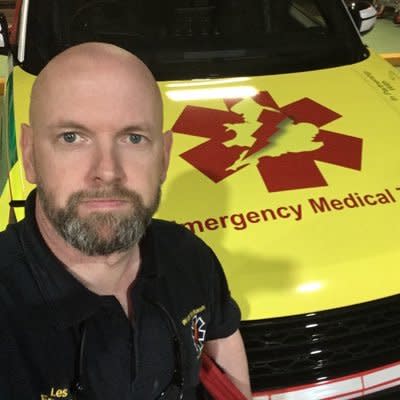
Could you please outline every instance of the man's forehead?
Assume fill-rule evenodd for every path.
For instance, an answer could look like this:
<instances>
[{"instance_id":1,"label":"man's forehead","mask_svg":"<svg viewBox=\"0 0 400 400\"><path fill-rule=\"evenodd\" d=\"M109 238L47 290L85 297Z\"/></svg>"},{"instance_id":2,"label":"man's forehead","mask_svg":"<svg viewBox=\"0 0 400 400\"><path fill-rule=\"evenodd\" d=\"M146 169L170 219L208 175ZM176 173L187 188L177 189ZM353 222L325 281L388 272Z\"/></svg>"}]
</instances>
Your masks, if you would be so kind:
<instances>
[{"instance_id":1,"label":"man's forehead","mask_svg":"<svg viewBox=\"0 0 400 400\"><path fill-rule=\"evenodd\" d=\"M133 93L140 94L142 101L148 100L154 104L158 112L162 111L161 96L157 85L151 73L143 63L133 55L115 47L105 47L89 46L90 51L86 53L81 51L88 46L82 46L82 48L67 51L51 61L39 75L32 89L31 100L30 121L34 120L37 114L42 112L52 97L65 96L69 98L73 98L76 90L76 95L83 94L86 86L88 90L99 92L106 87L111 95L118 97L118 90L125 91L130 87Z\"/></svg>"},{"instance_id":2,"label":"man's forehead","mask_svg":"<svg viewBox=\"0 0 400 400\"><path fill-rule=\"evenodd\" d=\"M110 66L114 68L123 67L127 67L142 73L154 79L151 73L145 64L137 57L131 53L123 49L116 46L104 43L85 43L68 49L54 57L46 66L38 76L45 75L52 70L63 69L86 70L91 68L100 69L104 67L106 68Z\"/></svg>"},{"instance_id":3,"label":"man's forehead","mask_svg":"<svg viewBox=\"0 0 400 400\"><path fill-rule=\"evenodd\" d=\"M92 82L98 82L110 80L126 85L136 85L140 84L150 89L156 85L155 81L151 75L142 64L134 61L134 59L124 60L103 57L102 59L98 59L79 54L72 57L65 57L55 60L48 65L38 76L34 84L32 91L32 97L40 94L40 92L58 88L75 83L80 84L85 81Z\"/></svg>"}]
</instances>

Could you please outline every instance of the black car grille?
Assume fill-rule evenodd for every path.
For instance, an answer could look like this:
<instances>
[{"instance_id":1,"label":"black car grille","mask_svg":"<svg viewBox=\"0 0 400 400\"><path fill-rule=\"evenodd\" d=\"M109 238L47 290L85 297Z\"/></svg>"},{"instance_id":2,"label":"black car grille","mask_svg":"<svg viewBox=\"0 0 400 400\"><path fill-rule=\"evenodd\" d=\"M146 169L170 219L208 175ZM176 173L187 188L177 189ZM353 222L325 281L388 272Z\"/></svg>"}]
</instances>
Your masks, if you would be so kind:
<instances>
[{"instance_id":1,"label":"black car grille","mask_svg":"<svg viewBox=\"0 0 400 400\"><path fill-rule=\"evenodd\" d=\"M357 305L326 311L288 317L242 322L241 331L246 347L253 391L259 391L317 382L342 376L377 367L400 360L400 294L390 297Z\"/></svg>"}]
</instances>

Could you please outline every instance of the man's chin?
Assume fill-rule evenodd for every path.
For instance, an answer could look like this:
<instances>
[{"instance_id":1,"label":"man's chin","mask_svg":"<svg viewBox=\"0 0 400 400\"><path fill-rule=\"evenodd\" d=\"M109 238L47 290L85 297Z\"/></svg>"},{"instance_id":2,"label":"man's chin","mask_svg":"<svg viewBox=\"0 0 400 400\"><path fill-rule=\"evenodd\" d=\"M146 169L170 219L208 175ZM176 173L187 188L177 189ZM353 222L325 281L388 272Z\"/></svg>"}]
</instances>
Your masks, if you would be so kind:
<instances>
[{"instance_id":1,"label":"man's chin","mask_svg":"<svg viewBox=\"0 0 400 400\"><path fill-rule=\"evenodd\" d=\"M132 214L126 212L122 213L108 212L94 212L87 215L77 217L81 224L85 226L90 230L94 232L110 232L105 234L110 234L120 229L122 225L126 226L131 219L132 221Z\"/></svg>"},{"instance_id":2,"label":"man's chin","mask_svg":"<svg viewBox=\"0 0 400 400\"><path fill-rule=\"evenodd\" d=\"M104 242L108 242L108 241L118 235L118 228L114 227L106 226L96 226L91 229L93 237L96 237L98 241Z\"/></svg>"},{"instance_id":3,"label":"man's chin","mask_svg":"<svg viewBox=\"0 0 400 400\"><path fill-rule=\"evenodd\" d=\"M64 236L65 240L80 251L89 256L98 255L108 255L116 252L120 252L130 248L140 239L142 232L138 235L126 226L134 224L125 219L121 221L114 219L111 223L95 221L80 220L79 226L77 223L74 229L69 230Z\"/></svg>"}]
</instances>

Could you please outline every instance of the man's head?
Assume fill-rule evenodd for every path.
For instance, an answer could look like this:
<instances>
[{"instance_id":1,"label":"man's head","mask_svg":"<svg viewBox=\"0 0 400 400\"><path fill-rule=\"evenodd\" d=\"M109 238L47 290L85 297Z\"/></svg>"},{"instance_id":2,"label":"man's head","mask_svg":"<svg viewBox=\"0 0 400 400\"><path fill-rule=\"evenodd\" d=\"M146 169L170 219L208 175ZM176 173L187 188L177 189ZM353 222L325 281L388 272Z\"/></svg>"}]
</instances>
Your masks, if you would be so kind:
<instances>
[{"instance_id":1,"label":"man's head","mask_svg":"<svg viewBox=\"0 0 400 400\"><path fill-rule=\"evenodd\" d=\"M88 255L105 255L128 249L138 242L158 205L161 185L165 178L168 164L171 139L170 134L162 135L162 105L160 93L152 75L145 65L133 55L113 45L97 43L86 43L69 49L54 58L39 75L32 90L30 112L30 126L23 126L21 144L27 180L38 187L38 206L60 235L77 249Z\"/></svg>"}]
</instances>

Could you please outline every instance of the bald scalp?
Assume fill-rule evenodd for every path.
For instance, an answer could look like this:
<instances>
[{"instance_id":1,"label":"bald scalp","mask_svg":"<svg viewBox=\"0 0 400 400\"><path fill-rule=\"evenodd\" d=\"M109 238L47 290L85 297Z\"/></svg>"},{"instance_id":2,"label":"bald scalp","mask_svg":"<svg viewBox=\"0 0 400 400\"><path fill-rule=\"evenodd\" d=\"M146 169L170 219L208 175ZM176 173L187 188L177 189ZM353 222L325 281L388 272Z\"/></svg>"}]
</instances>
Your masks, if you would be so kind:
<instances>
[{"instance_id":1,"label":"bald scalp","mask_svg":"<svg viewBox=\"0 0 400 400\"><path fill-rule=\"evenodd\" d=\"M155 107L156 118L160 118L161 125L162 127L162 101L160 91L154 77L146 65L137 57L131 53L121 48L111 44L94 42L90 42L74 46L55 56L38 75L32 88L29 113L30 125L34 128L39 118L44 107L46 107L46 100L49 93L57 89L58 82L62 81L67 82L75 76L85 74L96 82L96 77L106 74L110 77L130 76L125 82L121 82L121 85L129 85L132 78L142 89L139 95L144 96L149 96Z\"/></svg>"}]
</instances>

